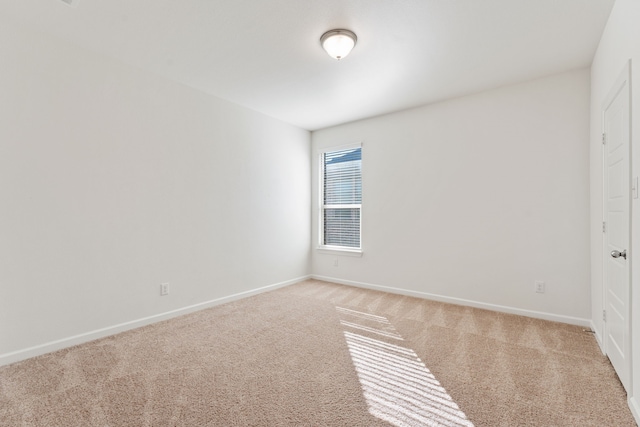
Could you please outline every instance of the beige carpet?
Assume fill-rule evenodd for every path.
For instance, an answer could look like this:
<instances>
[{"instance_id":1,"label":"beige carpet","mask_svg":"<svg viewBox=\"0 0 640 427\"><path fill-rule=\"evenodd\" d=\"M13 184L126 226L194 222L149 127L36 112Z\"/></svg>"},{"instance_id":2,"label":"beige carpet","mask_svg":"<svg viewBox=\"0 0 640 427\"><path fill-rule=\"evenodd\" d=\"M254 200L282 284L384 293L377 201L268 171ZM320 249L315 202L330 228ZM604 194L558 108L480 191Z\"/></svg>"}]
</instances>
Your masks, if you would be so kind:
<instances>
[{"instance_id":1,"label":"beige carpet","mask_svg":"<svg viewBox=\"0 0 640 427\"><path fill-rule=\"evenodd\" d=\"M314 281L306 282L0 368L0 426L387 426L406 427L429 426L635 426L623 390L606 358L601 355L593 335L573 326Z\"/></svg>"}]
</instances>

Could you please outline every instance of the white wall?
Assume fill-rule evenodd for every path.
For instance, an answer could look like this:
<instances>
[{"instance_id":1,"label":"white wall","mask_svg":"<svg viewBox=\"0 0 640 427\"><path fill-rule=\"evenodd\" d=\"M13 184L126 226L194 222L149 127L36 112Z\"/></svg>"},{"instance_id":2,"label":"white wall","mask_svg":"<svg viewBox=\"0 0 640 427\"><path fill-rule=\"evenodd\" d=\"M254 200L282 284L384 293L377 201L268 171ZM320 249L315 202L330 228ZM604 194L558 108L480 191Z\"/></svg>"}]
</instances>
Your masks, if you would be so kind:
<instances>
[{"instance_id":1,"label":"white wall","mask_svg":"<svg viewBox=\"0 0 640 427\"><path fill-rule=\"evenodd\" d=\"M406 111L312 132L312 150L359 141L363 141L363 166L362 257L338 256L338 267L334 266L335 255L312 251L312 275L345 283L390 289L395 291L586 325L590 317L589 230L589 70L582 69L567 73ZM317 165L315 160L312 164L312 244L317 245L318 226ZM534 294L535 280L546 281L546 294Z\"/></svg>"},{"instance_id":2,"label":"white wall","mask_svg":"<svg viewBox=\"0 0 640 427\"><path fill-rule=\"evenodd\" d=\"M640 176L640 113L637 108L640 104L640 91L638 87L640 79L640 4L637 0L617 0L612 11L595 56L591 70L591 234L592 307L594 328L601 335L604 327L601 317L597 315L603 311L602 235L600 228L602 217L602 150L601 145L602 123L601 113L604 100L628 60L632 59L631 72L631 86L632 96L631 121L632 155L631 176ZM639 258L634 253L634 248L640 248L640 234L637 230L640 223L640 200L634 199L631 204L632 214L632 232L630 257L632 269L632 352L633 356L632 377L632 389L630 405L636 419L640 424L640 292L635 291L640 285L640 263L636 262Z\"/></svg>"},{"instance_id":3,"label":"white wall","mask_svg":"<svg viewBox=\"0 0 640 427\"><path fill-rule=\"evenodd\" d=\"M138 321L174 310L297 279L309 275L309 237L310 201L309 132L75 47L3 23L0 32L0 365L122 329L114 326ZM160 282L170 282L171 295L159 297Z\"/></svg>"}]
</instances>

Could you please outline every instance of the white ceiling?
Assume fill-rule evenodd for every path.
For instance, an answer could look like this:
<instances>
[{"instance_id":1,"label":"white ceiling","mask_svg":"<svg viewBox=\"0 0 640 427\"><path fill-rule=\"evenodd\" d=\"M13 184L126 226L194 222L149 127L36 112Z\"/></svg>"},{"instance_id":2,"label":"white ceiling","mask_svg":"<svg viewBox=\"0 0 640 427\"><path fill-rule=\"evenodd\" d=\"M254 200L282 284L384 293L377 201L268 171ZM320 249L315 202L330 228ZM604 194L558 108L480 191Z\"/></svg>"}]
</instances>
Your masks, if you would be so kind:
<instances>
[{"instance_id":1,"label":"white ceiling","mask_svg":"<svg viewBox=\"0 0 640 427\"><path fill-rule=\"evenodd\" d=\"M171 0L77 0L77 7L71 7L59 0L1 0L0 14L16 23L71 42L306 129L314 130L330 126L590 65L614 0ZM338 62L326 55L319 43L320 36L331 28L348 28L358 35L358 43L350 56Z\"/></svg>"}]
</instances>

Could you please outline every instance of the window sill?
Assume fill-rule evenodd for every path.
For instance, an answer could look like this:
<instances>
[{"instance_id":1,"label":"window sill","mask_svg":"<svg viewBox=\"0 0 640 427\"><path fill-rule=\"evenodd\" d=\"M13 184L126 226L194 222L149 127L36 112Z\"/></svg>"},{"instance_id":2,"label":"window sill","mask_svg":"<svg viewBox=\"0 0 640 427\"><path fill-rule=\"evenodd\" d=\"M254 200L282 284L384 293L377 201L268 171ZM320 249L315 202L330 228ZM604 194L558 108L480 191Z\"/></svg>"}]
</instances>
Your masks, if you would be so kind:
<instances>
[{"instance_id":1,"label":"window sill","mask_svg":"<svg viewBox=\"0 0 640 427\"><path fill-rule=\"evenodd\" d=\"M339 255L349 256L356 257L362 257L363 253L361 249L349 249L334 247L321 246L316 248L317 252L322 254Z\"/></svg>"}]
</instances>

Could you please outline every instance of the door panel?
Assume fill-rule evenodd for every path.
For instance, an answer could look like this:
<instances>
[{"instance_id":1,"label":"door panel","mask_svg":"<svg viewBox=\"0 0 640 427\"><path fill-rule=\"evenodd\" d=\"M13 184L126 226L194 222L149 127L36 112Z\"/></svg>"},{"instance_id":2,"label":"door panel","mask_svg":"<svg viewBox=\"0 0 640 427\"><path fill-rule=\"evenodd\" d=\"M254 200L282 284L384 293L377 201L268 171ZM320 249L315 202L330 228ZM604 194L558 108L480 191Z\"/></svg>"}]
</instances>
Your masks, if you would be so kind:
<instances>
[{"instance_id":1,"label":"door panel","mask_svg":"<svg viewBox=\"0 0 640 427\"><path fill-rule=\"evenodd\" d=\"M625 388L629 391L630 375L630 313L629 306L630 298L629 281L630 273L630 181L629 174L630 166L629 77L628 65L614 86L603 107L603 129L606 142L603 147L604 167L603 173L604 181L604 218L606 225L603 248L604 278L604 300L606 317L605 324L605 350ZM627 256L612 257L612 251L626 252Z\"/></svg>"}]
</instances>

